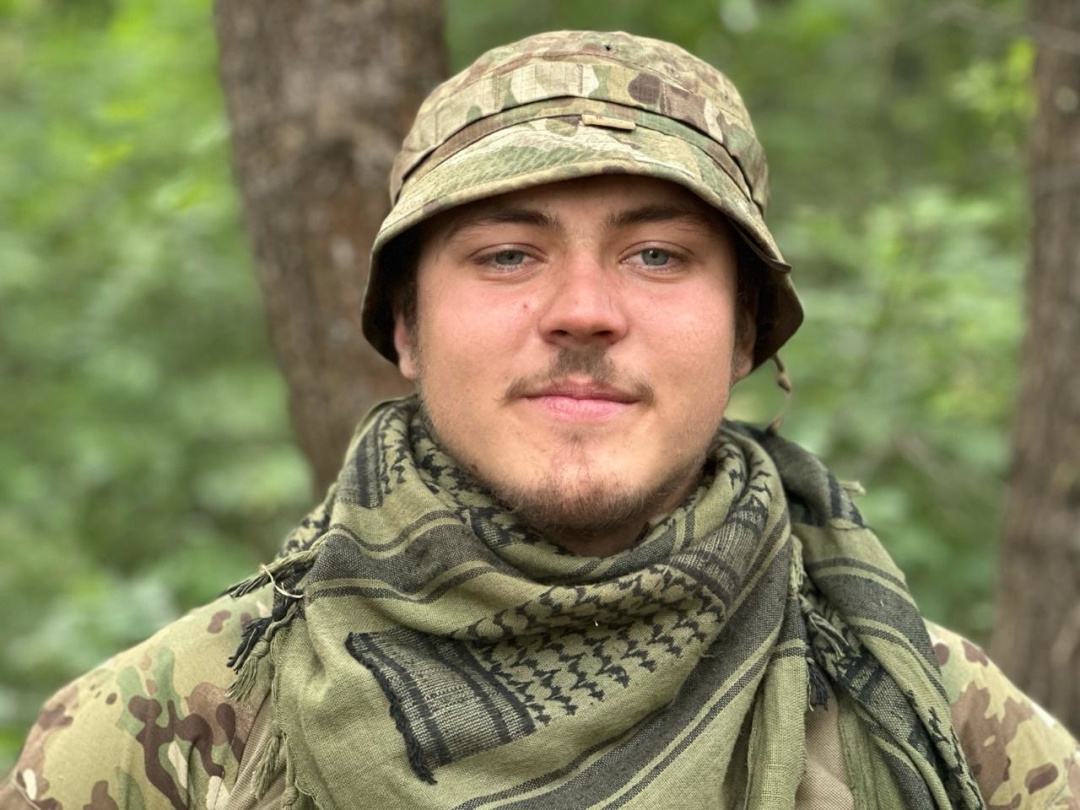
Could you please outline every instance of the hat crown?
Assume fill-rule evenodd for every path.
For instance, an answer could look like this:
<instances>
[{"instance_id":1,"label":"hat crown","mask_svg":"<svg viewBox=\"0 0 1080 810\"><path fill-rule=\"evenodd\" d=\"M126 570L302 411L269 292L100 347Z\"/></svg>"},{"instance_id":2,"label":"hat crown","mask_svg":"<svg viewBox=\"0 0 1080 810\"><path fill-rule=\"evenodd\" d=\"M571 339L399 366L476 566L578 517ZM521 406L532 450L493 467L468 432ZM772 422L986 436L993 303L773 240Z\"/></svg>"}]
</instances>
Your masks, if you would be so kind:
<instances>
[{"instance_id":1,"label":"hat crown","mask_svg":"<svg viewBox=\"0 0 1080 810\"><path fill-rule=\"evenodd\" d=\"M767 198L767 165L742 98L730 80L714 67L672 43L623 33L564 31L540 34L486 52L470 66L435 89L423 103L392 169L390 195L395 203L410 174L458 132L476 122L523 106L553 99L587 99L658 114L692 127L724 147L740 168L755 204L764 214ZM452 156L453 151L440 150L439 160Z\"/></svg>"}]
</instances>

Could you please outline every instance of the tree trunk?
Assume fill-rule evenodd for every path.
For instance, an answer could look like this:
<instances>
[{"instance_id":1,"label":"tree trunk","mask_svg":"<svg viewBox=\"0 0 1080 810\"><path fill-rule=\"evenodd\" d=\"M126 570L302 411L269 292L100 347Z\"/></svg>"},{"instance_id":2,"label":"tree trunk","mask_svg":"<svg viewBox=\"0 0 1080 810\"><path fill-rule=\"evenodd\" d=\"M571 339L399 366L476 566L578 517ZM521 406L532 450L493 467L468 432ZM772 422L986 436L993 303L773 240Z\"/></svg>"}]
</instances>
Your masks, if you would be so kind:
<instances>
[{"instance_id":1,"label":"tree trunk","mask_svg":"<svg viewBox=\"0 0 1080 810\"><path fill-rule=\"evenodd\" d=\"M288 387L292 428L311 467L315 489L320 494L337 475L349 438L360 416L373 402L408 390L395 369L366 345L360 330L360 312L371 243L389 207L387 184L391 163L422 99L445 74L441 0L216 0L214 8L221 80L230 124L234 167L246 229L252 245L273 346Z\"/></svg>"},{"instance_id":2,"label":"tree trunk","mask_svg":"<svg viewBox=\"0 0 1080 810\"><path fill-rule=\"evenodd\" d=\"M1034 80L1038 105L1030 143L1030 192L1033 216L1031 265L1026 283L1027 331L1022 357L1021 387L1012 436L1013 458L1007 496L1004 551L992 653L1013 680L1075 731L1080 731L1080 4L1073 0L1032 0L1031 11L1037 50Z\"/></svg>"}]
</instances>

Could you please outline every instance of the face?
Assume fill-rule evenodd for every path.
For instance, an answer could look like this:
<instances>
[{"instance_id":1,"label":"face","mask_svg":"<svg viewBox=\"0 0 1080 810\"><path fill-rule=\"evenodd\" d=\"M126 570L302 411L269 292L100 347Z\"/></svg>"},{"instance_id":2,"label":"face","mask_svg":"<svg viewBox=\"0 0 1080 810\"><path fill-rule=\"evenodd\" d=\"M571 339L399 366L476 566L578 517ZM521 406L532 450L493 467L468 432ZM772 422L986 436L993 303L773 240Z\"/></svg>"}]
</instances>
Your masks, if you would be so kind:
<instances>
[{"instance_id":1,"label":"face","mask_svg":"<svg viewBox=\"0 0 1080 810\"><path fill-rule=\"evenodd\" d=\"M426 225L417 268L417 299L414 323L396 317L395 340L401 372L417 384L433 428L444 447L525 521L556 542L580 553L602 555L630 545L648 520L678 505L698 481L706 451L724 413L732 383L751 369L753 323L736 332L736 265L730 228L718 213L678 185L649 177L605 176L555 183L496 197L448 211Z\"/></svg>"}]
</instances>

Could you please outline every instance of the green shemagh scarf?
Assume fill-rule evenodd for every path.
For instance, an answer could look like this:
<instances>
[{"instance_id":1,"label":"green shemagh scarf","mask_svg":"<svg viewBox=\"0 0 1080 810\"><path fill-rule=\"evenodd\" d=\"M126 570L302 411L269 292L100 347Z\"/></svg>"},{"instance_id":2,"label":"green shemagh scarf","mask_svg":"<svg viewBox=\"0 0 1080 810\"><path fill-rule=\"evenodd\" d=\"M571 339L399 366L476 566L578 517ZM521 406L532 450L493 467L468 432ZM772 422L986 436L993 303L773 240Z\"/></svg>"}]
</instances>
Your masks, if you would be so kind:
<instances>
[{"instance_id":1,"label":"green shemagh scarf","mask_svg":"<svg viewBox=\"0 0 1080 810\"><path fill-rule=\"evenodd\" d=\"M286 771L286 807L355 808L791 808L804 764L804 712L834 696L840 707L840 732L857 808L978 808L982 802L951 727L949 707L924 625L900 574L834 477L810 454L783 439L729 423L717 435L700 486L682 507L650 524L635 547L605 559L573 556L531 534L475 484L432 440L414 398L380 405L359 429L338 482L324 503L298 527L271 568L232 590L236 595L273 583L274 615L250 624L233 663L239 674L232 693L242 697L258 679L271 678L276 735L264 762L266 780Z\"/></svg>"}]
</instances>

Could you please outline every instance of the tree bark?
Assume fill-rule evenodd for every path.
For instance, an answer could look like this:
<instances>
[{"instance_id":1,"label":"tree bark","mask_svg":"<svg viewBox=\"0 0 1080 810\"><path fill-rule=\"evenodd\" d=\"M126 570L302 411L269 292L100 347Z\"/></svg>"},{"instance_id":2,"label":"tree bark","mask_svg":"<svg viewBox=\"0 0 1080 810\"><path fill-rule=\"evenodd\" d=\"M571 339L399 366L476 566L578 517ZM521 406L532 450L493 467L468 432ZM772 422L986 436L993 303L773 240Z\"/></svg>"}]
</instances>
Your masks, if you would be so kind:
<instances>
[{"instance_id":1,"label":"tree bark","mask_svg":"<svg viewBox=\"0 0 1080 810\"><path fill-rule=\"evenodd\" d=\"M1038 108L1030 139L1030 195L1033 215L1031 263L1026 283L1027 331L1022 354L1021 387L1011 441L1013 457L1007 496L1003 561L991 651L1012 679L1076 732L1080 730L1080 5L1074 0L1032 0L1031 13L1037 51L1034 80Z\"/></svg>"},{"instance_id":2,"label":"tree bark","mask_svg":"<svg viewBox=\"0 0 1080 810\"><path fill-rule=\"evenodd\" d=\"M360 312L370 247L389 206L387 183L392 161L423 97L445 74L441 0L215 0L214 15L219 47L219 69L231 131L234 170L274 350L288 386L291 425L312 471L314 488L320 493L336 478L347 443L360 416L374 401L409 390L395 369L366 345L360 330Z\"/></svg>"}]
</instances>

